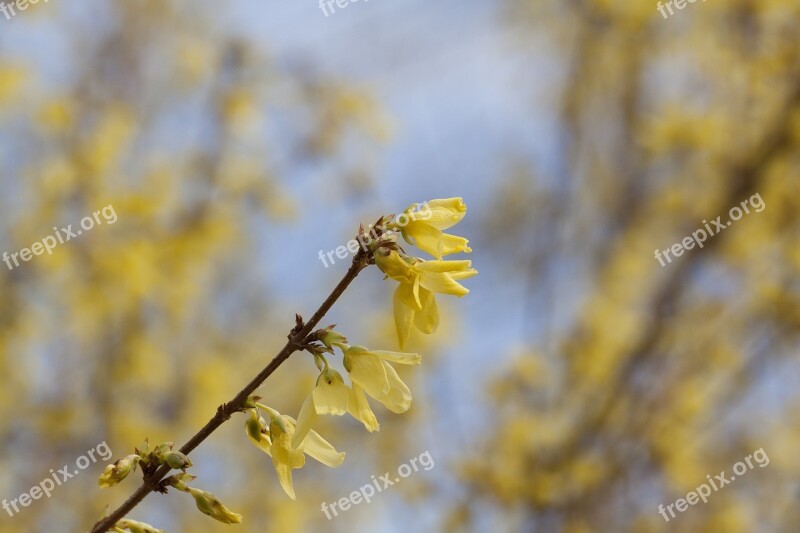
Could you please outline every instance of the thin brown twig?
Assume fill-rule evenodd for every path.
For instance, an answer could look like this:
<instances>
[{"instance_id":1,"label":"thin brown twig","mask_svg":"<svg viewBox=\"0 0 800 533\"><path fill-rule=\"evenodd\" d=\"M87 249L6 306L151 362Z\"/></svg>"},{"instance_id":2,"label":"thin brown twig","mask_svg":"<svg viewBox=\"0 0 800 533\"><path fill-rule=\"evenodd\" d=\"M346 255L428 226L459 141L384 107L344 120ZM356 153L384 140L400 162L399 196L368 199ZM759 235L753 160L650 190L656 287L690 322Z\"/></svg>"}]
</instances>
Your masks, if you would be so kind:
<instances>
[{"instance_id":1,"label":"thin brown twig","mask_svg":"<svg viewBox=\"0 0 800 533\"><path fill-rule=\"evenodd\" d=\"M247 400L268 377L295 352L302 349L308 336L362 270L370 264L368 254L361 249L355 256L351 265L346 274L305 325L299 317L296 327L290 332L287 343L261 372L255 377L230 401L219 406L216 413L203 428L202 428L180 448L180 452L187 455L196 448L235 413L243 410ZM102 533L109 530L139 504L149 493L163 489L161 483L171 470L169 466L163 465L149 475L145 475L142 485L122 504L114 511L96 523L89 533Z\"/></svg>"}]
</instances>

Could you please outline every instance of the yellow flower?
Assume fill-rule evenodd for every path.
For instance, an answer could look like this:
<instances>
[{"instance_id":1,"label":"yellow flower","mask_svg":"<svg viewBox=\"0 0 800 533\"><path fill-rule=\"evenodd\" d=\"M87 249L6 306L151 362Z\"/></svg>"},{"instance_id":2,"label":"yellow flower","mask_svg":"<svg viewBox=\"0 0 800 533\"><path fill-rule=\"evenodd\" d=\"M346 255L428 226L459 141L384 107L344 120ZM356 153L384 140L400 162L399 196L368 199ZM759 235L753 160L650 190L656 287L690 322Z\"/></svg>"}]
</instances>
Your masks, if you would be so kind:
<instances>
[{"instance_id":1,"label":"yellow flower","mask_svg":"<svg viewBox=\"0 0 800 533\"><path fill-rule=\"evenodd\" d=\"M394 317L400 349L403 348L410 334L412 326L426 334L434 333L439 323L439 315L434 293L454 295L460 297L470 292L457 281L469 278L477 274L476 270L471 267L471 261L466 260L448 261L423 261L408 257L401 256L396 250L376 252L375 258L376 264L387 276L400 282L393 296Z\"/></svg>"},{"instance_id":2,"label":"yellow flower","mask_svg":"<svg viewBox=\"0 0 800 533\"><path fill-rule=\"evenodd\" d=\"M354 398L355 406L362 410L367 398L361 398L365 392L375 399L382 403L391 411L397 413L403 413L410 408L412 398L410 391L394 369L387 361L403 364L420 364L421 358L419 354L376 350L370 350L362 346L350 346L342 345L342 349L344 353L344 365L347 370L354 385L359 387L359 392L354 391Z\"/></svg>"},{"instance_id":3,"label":"yellow flower","mask_svg":"<svg viewBox=\"0 0 800 533\"><path fill-rule=\"evenodd\" d=\"M273 409L259 403L257 407L267 412L270 417L269 426L258 413L256 409L252 409L250 418L246 424L246 431L250 439L263 451L271 456L280 484L289 497L295 499L292 477L292 470L304 467L306 454L323 464L330 467L337 467L344 461L345 453L336 451L334 447L313 430L309 430L299 447L292 447L292 438L295 431L296 421L290 417L279 413Z\"/></svg>"},{"instance_id":4,"label":"yellow flower","mask_svg":"<svg viewBox=\"0 0 800 533\"><path fill-rule=\"evenodd\" d=\"M354 383L352 387L346 385L340 373L326 366L320 375L314 389L304 402L298 415L297 424L292 441L293 447L298 447L319 415L323 414L342 415L348 413L363 424L368 431L372 432L380 430L378 422L367 401L362 388Z\"/></svg>"},{"instance_id":5,"label":"yellow flower","mask_svg":"<svg viewBox=\"0 0 800 533\"><path fill-rule=\"evenodd\" d=\"M225 524L233 524L242 522L242 515L233 512L226 508L218 498L213 493L190 487L189 486L188 490L195 500L198 508L201 512Z\"/></svg>"},{"instance_id":6,"label":"yellow flower","mask_svg":"<svg viewBox=\"0 0 800 533\"><path fill-rule=\"evenodd\" d=\"M110 465L107 465L98 480L100 487L105 488L111 487L119 483L127 477L131 471L135 471L137 465L140 459L140 456L133 454L121 459Z\"/></svg>"},{"instance_id":7,"label":"yellow flower","mask_svg":"<svg viewBox=\"0 0 800 533\"><path fill-rule=\"evenodd\" d=\"M422 205L428 209L420 210L416 204L410 207L400 215L395 223L406 241L440 260L445 255L463 252L468 253L472 251L468 245L468 240L462 237L448 234L442 231L455 225L463 219L468 208L461 198L453 198L432 200ZM406 224L402 226L402 220L409 220Z\"/></svg>"},{"instance_id":8,"label":"yellow flower","mask_svg":"<svg viewBox=\"0 0 800 533\"><path fill-rule=\"evenodd\" d=\"M340 373L326 365L319 376L312 391L305 400L298 415L297 424L292 440L292 446L297 448L301 443L314 423L317 415L327 414L339 416L348 413L348 403L351 392L349 387L345 384Z\"/></svg>"}]
</instances>

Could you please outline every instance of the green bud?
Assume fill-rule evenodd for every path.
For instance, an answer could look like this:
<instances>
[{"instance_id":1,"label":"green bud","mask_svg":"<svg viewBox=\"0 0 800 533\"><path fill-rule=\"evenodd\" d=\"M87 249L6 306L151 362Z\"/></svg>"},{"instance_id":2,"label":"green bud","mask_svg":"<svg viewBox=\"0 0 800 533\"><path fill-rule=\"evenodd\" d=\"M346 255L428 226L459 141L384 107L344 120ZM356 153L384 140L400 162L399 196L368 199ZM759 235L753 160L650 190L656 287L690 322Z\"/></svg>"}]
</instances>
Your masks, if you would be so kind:
<instances>
[{"instance_id":1,"label":"green bud","mask_svg":"<svg viewBox=\"0 0 800 533\"><path fill-rule=\"evenodd\" d=\"M131 533L166 533L164 530L158 529L148 524L128 519L122 519L114 526L120 530L127 530Z\"/></svg>"},{"instance_id":2,"label":"green bud","mask_svg":"<svg viewBox=\"0 0 800 533\"><path fill-rule=\"evenodd\" d=\"M174 442L166 442L157 446L152 452L155 456L160 457L172 449L174 445Z\"/></svg>"},{"instance_id":3,"label":"green bud","mask_svg":"<svg viewBox=\"0 0 800 533\"><path fill-rule=\"evenodd\" d=\"M133 472L140 459L138 455L133 454L123 458L110 465L107 465L98 480L100 487L107 488L114 486L126 478L132 470Z\"/></svg>"},{"instance_id":4,"label":"green bud","mask_svg":"<svg viewBox=\"0 0 800 533\"><path fill-rule=\"evenodd\" d=\"M135 453L140 456L144 460L146 456L147 456L151 453L151 449L149 444L149 440L146 438L143 445L139 448L135 448Z\"/></svg>"},{"instance_id":5,"label":"green bud","mask_svg":"<svg viewBox=\"0 0 800 533\"><path fill-rule=\"evenodd\" d=\"M171 477L169 484L177 490L185 492L190 492L191 488L186 485L188 483L196 479L196 476L184 472L184 473L177 474Z\"/></svg>"},{"instance_id":6,"label":"green bud","mask_svg":"<svg viewBox=\"0 0 800 533\"><path fill-rule=\"evenodd\" d=\"M195 499L198 509L203 513L223 523L228 524L240 523L242 519L242 515L233 512L226 508L216 496L209 492L194 488L190 488L189 492Z\"/></svg>"},{"instance_id":7,"label":"green bud","mask_svg":"<svg viewBox=\"0 0 800 533\"><path fill-rule=\"evenodd\" d=\"M189 467L193 466L191 460L184 454L178 451L168 451L159 457L161 460L172 468L178 470L184 470Z\"/></svg>"},{"instance_id":8,"label":"green bud","mask_svg":"<svg viewBox=\"0 0 800 533\"><path fill-rule=\"evenodd\" d=\"M261 437L262 426L260 417L256 409L252 409L250 412L251 416L247 420L245 425L248 436L255 441L258 442L260 441Z\"/></svg>"},{"instance_id":9,"label":"green bud","mask_svg":"<svg viewBox=\"0 0 800 533\"><path fill-rule=\"evenodd\" d=\"M320 334L319 339L328 349L332 349L334 345L346 344L347 340L345 336L340 333L333 330L332 327L334 326L330 326L322 330Z\"/></svg>"}]
</instances>

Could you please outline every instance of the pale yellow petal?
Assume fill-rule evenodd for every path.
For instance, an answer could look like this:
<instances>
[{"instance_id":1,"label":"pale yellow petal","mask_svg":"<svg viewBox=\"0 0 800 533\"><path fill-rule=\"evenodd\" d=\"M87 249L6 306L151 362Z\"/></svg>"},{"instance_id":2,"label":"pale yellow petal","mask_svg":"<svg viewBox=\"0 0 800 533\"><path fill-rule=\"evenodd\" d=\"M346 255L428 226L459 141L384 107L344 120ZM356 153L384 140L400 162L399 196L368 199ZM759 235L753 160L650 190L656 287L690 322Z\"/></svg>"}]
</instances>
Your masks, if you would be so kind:
<instances>
[{"instance_id":1,"label":"pale yellow petal","mask_svg":"<svg viewBox=\"0 0 800 533\"><path fill-rule=\"evenodd\" d=\"M389 364L384 362L386 372L390 386L389 392L385 395L377 400L384 404L386 408L395 413L404 413L410 408L412 399L410 390L400 378L394 368Z\"/></svg>"},{"instance_id":2,"label":"pale yellow petal","mask_svg":"<svg viewBox=\"0 0 800 533\"><path fill-rule=\"evenodd\" d=\"M402 235L406 241L423 251L435 257L441 259L442 255L442 231L423 221L409 223L402 231Z\"/></svg>"},{"instance_id":3,"label":"pale yellow petal","mask_svg":"<svg viewBox=\"0 0 800 533\"><path fill-rule=\"evenodd\" d=\"M469 293L469 290L455 281L451 275L446 273L428 272L423 272L420 278L420 284L426 289L434 293L453 295L461 297Z\"/></svg>"},{"instance_id":4,"label":"pale yellow petal","mask_svg":"<svg viewBox=\"0 0 800 533\"><path fill-rule=\"evenodd\" d=\"M292 436L291 445L294 448L298 448L300 444L306 436L315 422L317 417L316 411L314 407L313 393L307 396L302 405L299 413L295 429Z\"/></svg>"},{"instance_id":5,"label":"pale yellow petal","mask_svg":"<svg viewBox=\"0 0 800 533\"><path fill-rule=\"evenodd\" d=\"M437 304L433 293L421 287L420 294L420 300L422 304L422 309L414 314L414 324L417 329L426 334L431 334L435 332L439 324L439 314Z\"/></svg>"},{"instance_id":6,"label":"pale yellow petal","mask_svg":"<svg viewBox=\"0 0 800 533\"><path fill-rule=\"evenodd\" d=\"M466 238L454 235L443 233L440 238L439 247L442 256L444 256L459 253L471 253L472 249L468 246L469 242Z\"/></svg>"},{"instance_id":7,"label":"pale yellow petal","mask_svg":"<svg viewBox=\"0 0 800 533\"><path fill-rule=\"evenodd\" d=\"M452 198L431 200L421 206L419 218L424 218L429 224L441 230L448 229L462 220L467 212L467 207L462 198L458 197Z\"/></svg>"},{"instance_id":8,"label":"pale yellow petal","mask_svg":"<svg viewBox=\"0 0 800 533\"><path fill-rule=\"evenodd\" d=\"M348 405L348 409L351 415L356 419L362 422L367 430L371 432L377 431L381 428L373 412L370 407L363 390L355 383L352 384L350 400Z\"/></svg>"},{"instance_id":9,"label":"pale yellow petal","mask_svg":"<svg viewBox=\"0 0 800 533\"><path fill-rule=\"evenodd\" d=\"M315 388L312 393L314 406L317 414L343 415L347 413L347 409L349 394L349 387L345 384L341 375L334 370L326 370L319 377Z\"/></svg>"},{"instance_id":10,"label":"pale yellow petal","mask_svg":"<svg viewBox=\"0 0 800 533\"><path fill-rule=\"evenodd\" d=\"M364 389L369 396L378 397L388 393L389 386L384 368L379 358L366 352L362 347L352 347L347 352L345 356L345 366L348 370L352 381Z\"/></svg>"},{"instance_id":11,"label":"pale yellow petal","mask_svg":"<svg viewBox=\"0 0 800 533\"><path fill-rule=\"evenodd\" d=\"M474 269L467 269L469 270L460 271L451 273L450 276L455 280L460 280L467 279L473 277L478 274L478 271Z\"/></svg>"},{"instance_id":12,"label":"pale yellow petal","mask_svg":"<svg viewBox=\"0 0 800 533\"><path fill-rule=\"evenodd\" d=\"M421 363L421 356L415 353L399 352L380 350L369 350L371 354L385 360L401 364L417 365Z\"/></svg>"},{"instance_id":13,"label":"pale yellow petal","mask_svg":"<svg viewBox=\"0 0 800 533\"><path fill-rule=\"evenodd\" d=\"M309 431L302 444L304 452L314 459L327 466L332 467L338 467L344 460L346 454L343 452L339 452L316 432L312 430Z\"/></svg>"},{"instance_id":14,"label":"pale yellow petal","mask_svg":"<svg viewBox=\"0 0 800 533\"><path fill-rule=\"evenodd\" d=\"M305 457L303 453L295 448L291 444L291 435L294 433L292 423L292 430L288 433L281 433L277 435L272 439L272 443L270 448L273 460L281 463L286 464L292 468L301 468L305 463Z\"/></svg>"},{"instance_id":15,"label":"pale yellow petal","mask_svg":"<svg viewBox=\"0 0 800 533\"><path fill-rule=\"evenodd\" d=\"M420 261L414 264L414 268L419 271L439 273L451 273L465 271L471 269L472 264L472 260L430 260L428 261Z\"/></svg>"},{"instance_id":16,"label":"pale yellow petal","mask_svg":"<svg viewBox=\"0 0 800 533\"><path fill-rule=\"evenodd\" d=\"M416 312L405 303L402 297L401 292L403 288L409 286L405 284L400 284L395 291L393 297L393 312L397 335L399 348L403 349L410 335L412 326L415 321L415 316Z\"/></svg>"},{"instance_id":17,"label":"pale yellow petal","mask_svg":"<svg viewBox=\"0 0 800 533\"><path fill-rule=\"evenodd\" d=\"M401 283L397 288L394 295L404 304L408 307L414 310L420 310L422 305L419 296L418 276L417 276L413 285L411 284ZM415 291L415 286L417 287Z\"/></svg>"},{"instance_id":18,"label":"pale yellow petal","mask_svg":"<svg viewBox=\"0 0 800 533\"><path fill-rule=\"evenodd\" d=\"M290 467L284 463L278 462L273 455L273 464L279 479L280 485L289 497L294 500L296 499L295 492L293 487L292 472Z\"/></svg>"},{"instance_id":19,"label":"pale yellow petal","mask_svg":"<svg viewBox=\"0 0 800 533\"><path fill-rule=\"evenodd\" d=\"M405 261L396 251L392 250L387 253L375 253L375 263L386 275L396 280L407 283L413 283L414 271L410 264Z\"/></svg>"}]
</instances>

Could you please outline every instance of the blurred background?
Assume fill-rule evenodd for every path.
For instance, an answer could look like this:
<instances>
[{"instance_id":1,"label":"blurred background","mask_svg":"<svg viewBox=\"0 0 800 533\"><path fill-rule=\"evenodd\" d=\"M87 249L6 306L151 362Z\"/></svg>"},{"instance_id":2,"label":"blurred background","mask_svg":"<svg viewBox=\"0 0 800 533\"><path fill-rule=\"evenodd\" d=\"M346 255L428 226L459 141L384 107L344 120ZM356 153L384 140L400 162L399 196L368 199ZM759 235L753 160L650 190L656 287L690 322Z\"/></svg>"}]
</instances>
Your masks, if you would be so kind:
<instances>
[{"instance_id":1,"label":"blurred background","mask_svg":"<svg viewBox=\"0 0 800 533\"><path fill-rule=\"evenodd\" d=\"M152 495L130 515L170 532L415 531L589 532L594 531L796 531L800 465L797 339L800 328L800 37L797 0L734 0L691 3L665 18L652 0L440 0L362 0L325 15L315 1L52 0L0 18L0 252L15 252L111 204L118 218L11 270L0 264L0 494L9 501L105 440L118 460L144 440L184 442L282 347L296 311L308 318L347 269L344 260L326 268L317 256L347 242L362 223L428 199L462 196L470 212L454 232L469 238L479 276L465 282L472 294L462 300L439 298L443 321L436 335L413 337L409 349L423 353L423 366L398 369L415 394L411 411L398 416L374 404L382 431L370 435L352 418L327 418L320 432L348 457L338 470L311 462L295 473L296 503L282 493L269 458L247 442L239 416L192 453L197 483L245 516L243 524L227 527L200 514L186 494ZM109 491L96 486L104 464L97 463L12 517L0 511L0 532L87 531L108 505L116 507L139 485L138 474ZM326 318L358 344L396 350L389 283L373 268L362 275ZM266 403L294 417L317 376L310 356L297 353L259 390ZM667 523L657 511L762 447L770 460ZM653 256L757 193L767 206L663 267ZM427 451L436 463L330 521L320 509Z\"/></svg>"}]
</instances>

